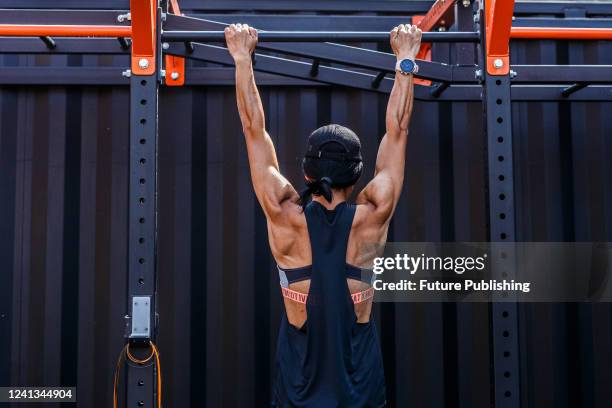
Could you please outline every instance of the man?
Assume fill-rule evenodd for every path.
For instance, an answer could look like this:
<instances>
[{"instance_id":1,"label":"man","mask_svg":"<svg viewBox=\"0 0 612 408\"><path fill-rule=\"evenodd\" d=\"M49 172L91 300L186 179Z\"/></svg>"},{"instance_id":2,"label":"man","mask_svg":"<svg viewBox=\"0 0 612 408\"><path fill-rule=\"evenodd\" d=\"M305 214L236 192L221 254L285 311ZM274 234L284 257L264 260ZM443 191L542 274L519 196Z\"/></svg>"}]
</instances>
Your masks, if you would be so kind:
<instances>
[{"instance_id":1,"label":"man","mask_svg":"<svg viewBox=\"0 0 612 408\"><path fill-rule=\"evenodd\" d=\"M418 69L414 61L420 47L421 31L415 26L401 24L390 32L391 47L397 58L395 82L388 103L386 117L386 133L380 144L374 177L358 195L354 205L347 202L363 169L359 138L349 129L339 125L327 125L316 130L309 136L307 149L303 162L306 190L300 195L280 172L273 143L265 128L264 111L254 78L251 56L257 43L257 31L247 25L233 24L225 29L226 43L236 65L236 98L246 142L253 187L267 219L270 248L278 266L285 309L277 345L277 375L272 404L277 407L381 407L386 406L384 376L380 348L374 324L370 320L372 290L361 269L371 260L359 250L366 244L386 242L388 227L402 190L408 130L413 104L413 74Z\"/></svg>"}]
</instances>

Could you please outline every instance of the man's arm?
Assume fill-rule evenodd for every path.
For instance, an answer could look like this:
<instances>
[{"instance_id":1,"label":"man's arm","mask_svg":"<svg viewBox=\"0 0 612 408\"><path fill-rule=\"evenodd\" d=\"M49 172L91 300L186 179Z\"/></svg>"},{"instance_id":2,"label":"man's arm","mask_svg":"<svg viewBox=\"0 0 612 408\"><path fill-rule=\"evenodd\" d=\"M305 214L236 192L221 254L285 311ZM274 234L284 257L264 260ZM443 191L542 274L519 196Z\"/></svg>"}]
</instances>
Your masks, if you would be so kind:
<instances>
[{"instance_id":1,"label":"man's arm","mask_svg":"<svg viewBox=\"0 0 612 408\"><path fill-rule=\"evenodd\" d=\"M359 195L358 202L372 205L374 214L382 223L386 223L391 217L399 199L403 184L407 139L413 104L413 76L396 73L394 85L389 98L386 115L386 132L380 144L376 163L375 176ZM405 59L414 60L419 50L422 32L416 26L406 25L400 25L392 30L390 37L391 46L398 60Z\"/></svg>"},{"instance_id":2,"label":"man's arm","mask_svg":"<svg viewBox=\"0 0 612 408\"><path fill-rule=\"evenodd\" d=\"M225 36L228 49L234 60L236 69L235 75L237 104L246 142L251 175L255 193L267 217L273 218L282 213L283 203L297 199L297 193L288 181L280 174L279 167L273 143L265 128L265 119L263 107L255 82L251 56L257 42L257 31L247 25L233 24L225 28Z\"/></svg>"}]
</instances>

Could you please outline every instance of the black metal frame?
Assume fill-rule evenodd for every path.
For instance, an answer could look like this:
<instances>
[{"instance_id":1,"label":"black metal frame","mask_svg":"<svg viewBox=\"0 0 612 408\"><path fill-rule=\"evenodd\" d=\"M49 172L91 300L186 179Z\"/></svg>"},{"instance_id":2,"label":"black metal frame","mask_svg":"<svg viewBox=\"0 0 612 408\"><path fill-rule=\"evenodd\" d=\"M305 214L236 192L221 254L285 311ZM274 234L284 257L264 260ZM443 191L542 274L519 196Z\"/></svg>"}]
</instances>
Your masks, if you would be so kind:
<instances>
[{"instance_id":1,"label":"black metal frame","mask_svg":"<svg viewBox=\"0 0 612 408\"><path fill-rule=\"evenodd\" d=\"M515 251L507 251L507 244L515 241L514 173L511 92L511 82L510 73L503 75L492 75L487 72L485 53L485 14L482 9L478 10L480 30L483 34L479 56L479 63L483 74L483 110L485 126L487 153L488 191L488 229L490 245L490 259L494 279L513 279L515 274ZM490 352L492 363L491 371L493 381L492 398L493 406L501 408L512 408L520 406L519 357L518 332L518 306L509 299L494 299L490 306L490 338L492 345Z\"/></svg>"},{"instance_id":2,"label":"black metal frame","mask_svg":"<svg viewBox=\"0 0 612 408\"><path fill-rule=\"evenodd\" d=\"M424 14L431 8L434 0L426 0L403 2L399 2L395 0L375 0L355 2L350 0L273 0L253 2L246 0L218 0L202 2L201 0L181 0L181 7L184 12L242 12L246 10L257 12L272 11L301 12L305 11L348 12L362 12ZM596 1L579 3L566 0L554 2L516 2L515 11L516 16L540 15L563 16L566 9L584 9L587 15L604 16L612 16L612 11L608 4ZM12 9L18 8L25 9L37 8L42 9L99 9L98 5L90 2L70 0L55 0L46 6L41 4L39 0L0 0L0 7ZM105 2L105 8L119 10L125 7L126 2L122 0L109 0Z\"/></svg>"},{"instance_id":3,"label":"black metal frame","mask_svg":"<svg viewBox=\"0 0 612 408\"><path fill-rule=\"evenodd\" d=\"M158 54L155 73L151 75L130 75L130 145L129 178L128 281L128 308L130 315L127 337L131 352L141 360L151 356L146 364L135 364L126 359L126 407L154 407L157 393L162 391L157 389L156 377L158 368L153 354L153 350L158 328L157 299L157 207L158 184L157 182L158 110L161 58ZM142 299L149 300L149 311L143 319L149 330L142 330L142 321L137 321L135 310ZM161 50L161 10L158 9L156 51Z\"/></svg>"},{"instance_id":4,"label":"black metal frame","mask_svg":"<svg viewBox=\"0 0 612 408\"><path fill-rule=\"evenodd\" d=\"M394 71L394 55L364 48L332 43L311 44L302 42L287 44L278 41L297 40L305 33L275 33L274 42L263 42L259 44L257 57L260 63L255 66L256 70L314 82L345 86L385 93L390 91L390 79L385 79L385 75ZM610 73L612 66L569 65L565 66L512 65L512 98L518 100L612 100L612 92L606 87L593 88L593 84L612 84ZM89 54L129 54L130 41L107 39L46 38L44 42L38 38L0 38L0 53ZM480 95L473 88L456 85L465 84L480 86L477 80L478 66L469 63L461 66L462 60L458 65L421 61L418 77L436 82L435 86L430 89L417 91L417 98L428 100L475 100L475 95ZM124 12L120 11L89 11L83 10L61 11L8 10L3 13L0 22L16 18L18 22L64 24L77 21L100 24L108 24ZM163 25L166 30L164 37L178 41L200 33L202 38L220 40L222 29L228 24L199 18L168 15ZM217 48L203 44L171 42L164 53L228 65L232 65L232 61ZM311 39L318 41L331 38L380 40L386 33L326 33L306 33ZM428 34L439 39L458 41L463 53L475 46L459 36L457 32L441 32ZM49 76L22 76L21 83L41 84L47 80L51 83L60 83L61 73L53 73ZM101 83L123 83L117 72L117 81L112 81L106 67L100 67ZM309 59L310 68L306 71L304 61L281 57L277 54ZM77 83L88 82L80 75L76 75L73 80L71 75L65 83ZM549 23L550 19L537 19L531 24L540 26ZM0 79L6 83L17 80L9 74ZM346 68L324 66L321 62L340 64ZM536 87L522 87L518 84L540 84ZM262 41L272 34L261 32ZM92 72L95 68L86 67L83 72ZM457 6L458 11L467 12L463 6ZM572 21L584 21L585 19L567 18ZM187 70L187 82L192 74ZM461 29L466 31L468 26L464 25ZM467 30L464 34L474 35Z\"/></svg>"},{"instance_id":5,"label":"black metal frame","mask_svg":"<svg viewBox=\"0 0 612 408\"><path fill-rule=\"evenodd\" d=\"M149 340L155 340L156 330L156 240L157 229L156 225L157 213L157 134L158 74L147 76L132 76L130 82L130 150L128 255L129 259L128 308L131 318L129 341L131 349L139 349L143 355L151 352ZM142 401L146 407L153 407L155 388L155 360L151 359L147 365L127 364L127 406L139 406ZM134 337L133 332L139 329L134 321L133 300L135 296L150 297L149 333L141 337Z\"/></svg>"}]
</instances>

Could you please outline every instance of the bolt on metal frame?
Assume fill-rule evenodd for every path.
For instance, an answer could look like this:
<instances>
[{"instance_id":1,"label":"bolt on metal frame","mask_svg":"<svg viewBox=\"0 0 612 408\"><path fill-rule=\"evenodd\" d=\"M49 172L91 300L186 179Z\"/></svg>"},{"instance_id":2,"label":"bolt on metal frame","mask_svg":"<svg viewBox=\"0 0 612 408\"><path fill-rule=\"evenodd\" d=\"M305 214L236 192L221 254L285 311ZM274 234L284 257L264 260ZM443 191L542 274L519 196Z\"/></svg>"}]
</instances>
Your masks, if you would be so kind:
<instances>
[{"instance_id":1,"label":"bolt on metal frame","mask_svg":"<svg viewBox=\"0 0 612 408\"><path fill-rule=\"evenodd\" d=\"M120 41L97 38L85 40L104 46L90 52L131 53L131 69L125 73L130 83L130 138L128 324L127 336L134 354L148 352L148 343L157 337L156 266L157 216L157 142L158 88L162 78L161 57L165 53L166 67L170 75L165 84L181 86L185 82L184 57L233 65L225 47L192 42L222 42L224 24L181 16L176 0L163 8L177 15L167 15L163 27L170 30L162 32L162 8L158 0L131 0L129 13L116 17L119 24L131 21L130 25L0 24L0 36L21 37L39 37L35 39L23 38L14 48L0 44L0 52L85 52L86 48L70 37L116 37ZM464 44L478 43L479 66L450 65L423 61L420 77L440 82L431 88L430 98L440 98L453 90L452 84L466 84L464 93L481 89L487 141L489 209L489 229L494 269L502 278L512 278L515 254L502 252L494 243L515 241L511 102L513 97L534 92L546 93L550 99L575 98L574 94L596 93L597 88L587 87L592 83L610 84L612 80L607 66L509 66L509 39L553 39L612 40L612 28L602 28L512 27L514 0L487 0L476 15L473 32L427 32L422 36L425 42L456 42ZM350 86L389 93L393 81L384 75L393 72L393 55L337 44L305 44L309 42L360 41L380 42L388 40L388 32L261 31L259 49L312 59L311 63L262 54L256 54L256 70L336 85ZM513 302L500 302L491 304L492 374L494 385L493 401L496 407L516 407L520 402L517 306ZM157 367L153 364L137 365L128 363L126 405L153 407L160 391L154 380ZM511 85L521 83L571 83L567 88L549 87L534 91ZM379 72L374 74L321 65L321 61L342 63ZM290 47L281 42L293 42ZM454 7L467 6L462 2Z\"/></svg>"}]
</instances>

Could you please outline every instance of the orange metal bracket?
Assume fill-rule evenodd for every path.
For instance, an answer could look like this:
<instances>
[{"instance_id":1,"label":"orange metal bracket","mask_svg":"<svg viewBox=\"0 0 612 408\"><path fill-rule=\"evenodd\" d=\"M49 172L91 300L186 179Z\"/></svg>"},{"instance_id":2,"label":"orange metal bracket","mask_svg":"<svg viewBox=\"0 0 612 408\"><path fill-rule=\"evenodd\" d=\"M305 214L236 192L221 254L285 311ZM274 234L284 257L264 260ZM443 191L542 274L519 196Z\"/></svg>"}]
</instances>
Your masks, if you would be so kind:
<instances>
[{"instance_id":1,"label":"orange metal bracket","mask_svg":"<svg viewBox=\"0 0 612 408\"><path fill-rule=\"evenodd\" d=\"M133 75L150 75L154 73L156 69L156 50L157 34L156 30L157 14L157 0L130 0L130 10L132 25L132 48L131 71Z\"/></svg>"},{"instance_id":2,"label":"orange metal bracket","mask_svg":"<svg viewBox=\"0 0 612 408\"><path fill-rule=\"evenodd\" d=\"M452 25L454 16L451 9L456 2L456 0L436 0L436 1L425 16L417 15L413 16L412 20L413 24L417 25L422 31L430 31L442 27L448 27ZM431 43L422 43L416 58L422 60L431 61ZM432 82L429 80L415 78L414 80L415 84L429 86Z\"/></svg>"},{"instance_id":3,"label":"orange metal bracket","mask_svg":"<svg viewBox=\"0 0 612 408\"><path fill-rule=\"evenodd\" d=\"M176 56L165 55L165 67L166 75L165 82L167 86L183 86L185 82L185 58ZM169 12L176 15L181 15L180 9L177 0L169 0L168 7L169 5Z\"/></svg>"},{"instance_id":4,"label":"orange metal bracket","mask_svg":"<svg viewBox=\"0 0 612 408\"><path fill-rule=\"evenodd\" d=\"M507 75L510 69L509 48L509 44L514 6L514 0L485 0L486 57L487 71L490 75Z\"/></svg>"}]
</instances>

